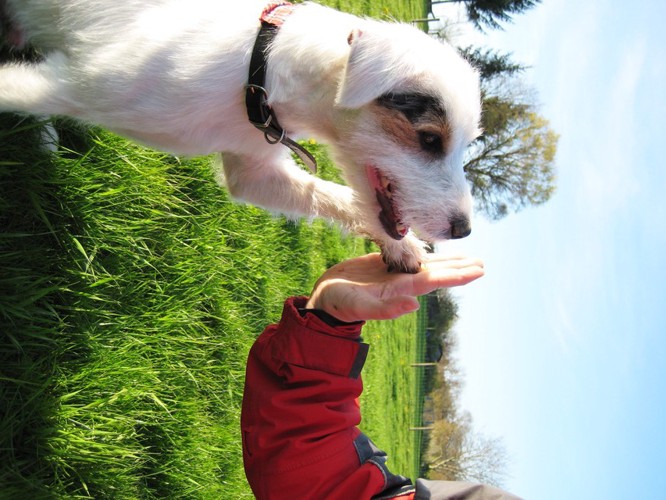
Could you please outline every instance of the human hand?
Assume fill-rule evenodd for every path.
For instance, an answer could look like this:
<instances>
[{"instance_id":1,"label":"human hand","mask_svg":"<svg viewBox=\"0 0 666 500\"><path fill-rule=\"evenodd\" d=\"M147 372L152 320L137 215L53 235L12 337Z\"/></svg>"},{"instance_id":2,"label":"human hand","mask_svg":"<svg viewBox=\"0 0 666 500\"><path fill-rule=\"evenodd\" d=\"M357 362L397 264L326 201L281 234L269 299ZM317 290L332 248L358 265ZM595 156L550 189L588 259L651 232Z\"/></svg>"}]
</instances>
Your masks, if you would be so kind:
<instances>
[{"instance_id":1,"label":"human hand","mask_svg":"<svg viewBox=\"0 0 666 500\"><path fill-rule=\"evenodd\" d=\"M347 322L376 319L393 319L418 309L419 305L416 297L426 294L436 289L464 285L484 275L483 263L478 259L444 256L429 254L423 263L421 272L414 274L388 272L387 268L378 252L342 262L328 269L318 280L307 303L306 308L320 309L342 321Z\"/></svg>"}]
</instances>

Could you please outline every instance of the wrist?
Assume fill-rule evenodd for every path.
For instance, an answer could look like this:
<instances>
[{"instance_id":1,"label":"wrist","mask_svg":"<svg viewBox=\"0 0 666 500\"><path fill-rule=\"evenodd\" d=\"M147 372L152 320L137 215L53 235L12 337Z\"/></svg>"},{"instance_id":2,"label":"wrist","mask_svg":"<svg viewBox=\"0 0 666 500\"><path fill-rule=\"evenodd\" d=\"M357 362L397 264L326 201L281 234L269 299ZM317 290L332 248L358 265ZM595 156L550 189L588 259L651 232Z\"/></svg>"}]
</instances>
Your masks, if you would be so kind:
<instances>
[{"instance_id":1,"label":"wrist","mask_svg":"<svg viewBox=\"0 0 666 500\"><path fill-rule=\"evenodd\" d=\"M363 323L363 321L355 321L349 322L341 320L322 309L308 307L307 303L305 308L299 308L298 310L302 317L309 313L314 315L328 325L333 327L337 327L353 325Z\"/></svg>"}]
</instances>

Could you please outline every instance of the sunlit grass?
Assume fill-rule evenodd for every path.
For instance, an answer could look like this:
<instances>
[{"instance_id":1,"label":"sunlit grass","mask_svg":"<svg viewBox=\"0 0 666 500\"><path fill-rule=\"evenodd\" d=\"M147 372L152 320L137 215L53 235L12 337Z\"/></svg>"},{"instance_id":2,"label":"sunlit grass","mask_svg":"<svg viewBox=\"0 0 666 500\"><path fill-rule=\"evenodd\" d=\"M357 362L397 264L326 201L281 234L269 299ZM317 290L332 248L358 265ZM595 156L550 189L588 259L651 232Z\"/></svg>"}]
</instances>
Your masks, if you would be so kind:
<instances>
[{"instance_id":1,"label":"sunlit grass","mask_svg":"<svg viewBox=\"0 0 666 500\"><path fill-rule=\"evenodd\" d=\"M319 221L311 224L276 218L259 209L230 202L225 192L213 182L209 158L186 161L144 149L99 130L90 135L84 153L62 152L58 157L41 153L35 144L37 129L10 133L8 123L2 131L0 267L1 394L0 481L6 494L48 490L55 494L126 497L163 496L190 497L196 493L241 495L247 492L242 470L238 422L246 353L253 339L268 322L277 319L285 296L307 292L323 269L347 256L366 252L366 241L342 235L336 228Z\"/></svg>"}]
</instances>

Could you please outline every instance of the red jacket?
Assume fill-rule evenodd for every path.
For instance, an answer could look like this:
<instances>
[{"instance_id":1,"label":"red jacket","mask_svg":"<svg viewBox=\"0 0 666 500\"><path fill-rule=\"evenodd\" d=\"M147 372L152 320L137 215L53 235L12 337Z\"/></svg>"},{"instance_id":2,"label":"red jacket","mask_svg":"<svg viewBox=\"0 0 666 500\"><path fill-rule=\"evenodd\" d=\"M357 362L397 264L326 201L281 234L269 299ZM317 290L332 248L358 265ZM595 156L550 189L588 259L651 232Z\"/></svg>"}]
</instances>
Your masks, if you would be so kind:
<instances>
[{"instance_id":1,"label":"red jacket","mask_svg":"<svg viewBox=\"0 0 666 500\"><path fill-rule=\"evenodd\" d=\"M286 300L280 324L269 326L253 345L248 358L241 422L245 471L251 488L258 499L336 499L351 500L377 498L431 499L515 498L493 488L465 483L418 481L415 487L408 478L392 474L386 466L386 454L377 448L357 427L361 420L358 398L362 391L361 372L369 346L360 341L361 323L341 324L323 312L303 311L307 298L299 297Z\"/></svg>"}]
</instances>

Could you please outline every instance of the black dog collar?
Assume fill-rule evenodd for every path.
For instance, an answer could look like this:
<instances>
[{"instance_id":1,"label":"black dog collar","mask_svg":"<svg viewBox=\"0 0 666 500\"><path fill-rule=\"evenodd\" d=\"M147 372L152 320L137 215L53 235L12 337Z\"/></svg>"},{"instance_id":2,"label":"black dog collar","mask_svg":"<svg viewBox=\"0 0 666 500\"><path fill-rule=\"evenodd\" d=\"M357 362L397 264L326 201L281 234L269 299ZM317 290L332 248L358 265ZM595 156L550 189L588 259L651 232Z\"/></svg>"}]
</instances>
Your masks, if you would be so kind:
<instances>
[{"instance_id":1,"label":"black dog collar","mask_svg":"<svg viewBox=\"0 0 666 500\"><path fill-rule=\"evenodd\" d=\"M287 136L285 130L281 127L273 110L268 103L268 96L265 86L268 47L275 37L284 20L293 11L294 6L288 2L273 2L264 9L260 18L261 22L261 28L257 36L251 57L249 73L246 88L246 107L249 120L253 125L264 133L267 142L271 144L281 143L291 149L313 173L317 171L316 161L312 154Z\"/></svg>"}]
</instances>

